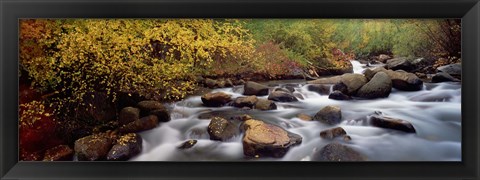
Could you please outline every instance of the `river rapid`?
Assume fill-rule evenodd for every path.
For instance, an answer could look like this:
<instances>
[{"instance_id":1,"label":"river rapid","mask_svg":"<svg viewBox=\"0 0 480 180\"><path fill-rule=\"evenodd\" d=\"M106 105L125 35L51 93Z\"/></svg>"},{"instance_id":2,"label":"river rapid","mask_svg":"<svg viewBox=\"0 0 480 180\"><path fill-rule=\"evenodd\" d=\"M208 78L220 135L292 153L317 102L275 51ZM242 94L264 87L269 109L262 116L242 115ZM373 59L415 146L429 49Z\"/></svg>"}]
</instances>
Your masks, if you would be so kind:
<instances>
[{"instance_id":1,"label":"river rapid","mask_svg":"<svg viewBox=\"0 0 480 180\"><path fill-rule=\"evenodd\" d=\"M269 111L247 110L228 106L215 108L203 106L200 96L191 96L182 101L176 102L169 105L171 110L171 121L160 124L157 128L140 133L143 139L143 151L138 155L130 160L135 161L242 161L246 160L269 161L309 161L314 152L333 141L320 138L319 133L323 130L334 127L343 127L352 140L348 142L342 142L367 157L369 161L461 161L461 82L425 83L423 89L419 91L410 92L393 89L389 97L370 100L355 100L342 101L329 99L327 95L321 95L308 89L308 84L303 80L289 80L264 82L272 88L278 87L293 86L296 94L304 97L297 102L276 103L278 109ZM242 145L243 133L225 142L210 140L206 129L211 119L202 118L203 115L216 113L234 115L248 114L256 119L280 126L286 130L302 136L303 140L300 145L292 147L283 158L270 158L248 159L244 157ZM384 115L408 121L414 126L416 133L411 134L398 131L370 126L367 118L375 112L380 112ZM295 117L300 113L307 114L311 116L327 105L335 105L340 107L342 112L342 123L333 126L314 121L305 121ZM231 88L214 89L213 92L221 91L230 94L234 98L242 96L243 86L238 86ZM194 139L198 141L194 146L188 149L177 149L181 144L189 139ZM354 73L361 73L367 66L356 61L352 61ZM266 99L267 95L259 97Z\"/></svg>"}]
</instances>

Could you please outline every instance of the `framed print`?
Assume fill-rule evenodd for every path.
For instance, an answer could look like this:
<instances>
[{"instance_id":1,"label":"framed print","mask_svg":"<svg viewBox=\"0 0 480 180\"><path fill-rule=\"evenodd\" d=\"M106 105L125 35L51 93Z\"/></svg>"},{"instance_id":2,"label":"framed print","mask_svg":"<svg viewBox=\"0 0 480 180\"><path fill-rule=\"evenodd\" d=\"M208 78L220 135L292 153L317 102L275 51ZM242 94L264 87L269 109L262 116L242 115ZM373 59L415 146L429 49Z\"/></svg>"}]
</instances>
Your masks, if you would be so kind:
<instances>
[{"instance_id":1,"label":"framed print","mask_svg":"<svg viewBox=\"0 0 480 180\"><path fill-rule=\"evenodd\" d=\"M351 178L374 179L477 179L479 175L478 111L479 1L335 1L214 1L200 1L2 1L1 69L1 179L72 179L99 178L126 179L165 178L196 179L200 178L255 179L303 178L308 179L347 179Z\"/></svg>"}]
</instances>

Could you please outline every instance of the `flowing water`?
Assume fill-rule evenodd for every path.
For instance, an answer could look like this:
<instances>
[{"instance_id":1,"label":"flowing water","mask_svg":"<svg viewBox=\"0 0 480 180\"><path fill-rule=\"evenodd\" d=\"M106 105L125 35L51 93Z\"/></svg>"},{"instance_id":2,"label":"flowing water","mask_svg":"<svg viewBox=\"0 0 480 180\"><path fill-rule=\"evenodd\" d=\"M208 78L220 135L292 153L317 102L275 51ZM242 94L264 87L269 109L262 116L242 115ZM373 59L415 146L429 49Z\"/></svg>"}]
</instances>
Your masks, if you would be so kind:
<instances>
[{"instance_id":1,"label":"flowing water","mask_svg":"<svg viewBox=\"0 0 480 180\"><path fill-rule=\"evenodd\" d=\"M295 94L300 94L304 98L296 102L280 103L276 102L278 109L269 111L247 110L231 107L221 107L217 108L203 107L200 96L194 96L170 105L172 109L171 113L172 121L160 124L157 128L140 133L143 138L143 149L141 154L130 160L137 161L232 161L245 160L241 141L243 133L225 142L209 140L207 129L210 119L201 119L201 115L219 113L234 115L239 114L249 114L254 118L274 124L303 137L302 145L292 147L283 158L261 158L257 160L278 161L309 161L313 153L332 141L319 138L319 132L328 128L341 126L353 140L344 143L366 156L372 161L461 161L461 83L456 82L432 83L425 83L423 90L412 92L399 91L394 88L389 97L371 100L357 100L341 101L328 99L328 95L321 95L308 90L304 80L268 82L272 89L276 87L295 86ZM385 115L411 122L416 130L416 134L409 134L398 131L375 127L368 125L368 117L378 110ZM337 125L331 126L315 121L304 121L297 118L296 114L303 113L312 116L322 108L328 105L336 105L341 107L343 122ZM212 91L220 91L230 94L235 98L242 96L243 86L218 89ZM195 139L199 141L192 148L180 150L176 148L188 139ZM360 73L367 67L357 61L352 61L354 68L354 73Z\"/></svg>"}]
</instances>

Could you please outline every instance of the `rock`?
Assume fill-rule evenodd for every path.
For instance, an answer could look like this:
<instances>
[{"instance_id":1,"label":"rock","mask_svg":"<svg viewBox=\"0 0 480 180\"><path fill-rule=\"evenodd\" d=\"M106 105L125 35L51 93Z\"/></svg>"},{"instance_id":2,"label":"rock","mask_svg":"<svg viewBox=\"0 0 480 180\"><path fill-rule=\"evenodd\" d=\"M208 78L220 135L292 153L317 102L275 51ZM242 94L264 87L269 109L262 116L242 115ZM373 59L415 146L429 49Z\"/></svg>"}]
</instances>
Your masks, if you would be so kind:
<instances>
[{"instance_id":1,"label":"rock","mask_svg":"<svg viewBox=\"0 0 480 180\"><path fill-rule=\"evenodd\" d=\"M289 148L296 145L301 144L302 140L301 136L287 131L277 126L265 123L258 120L250 119L245 121L243 126L245 130L245 134L242 140L244 155L252 157L273 157L277 158L282 157L288 152Z\"/></svg>"},{"instance_id":2,"label":"rock","mask_svg":"<svg viewBox=\"0 0 480 180\"><path fill-rule=\"evenodd\" d=\"M386 64L387 64L388 69L395 70L401 70L410 71L414 69L415 68L413 64L405 57L398 57L400 58L396 58L388 60L387 60Z\"/></svg>"},{"instance_id":3,"label":"rock","mask_svg":"<svg viewBox=\"0 0 480 180\"><path fill-rule=\"evenodd\" d=\"M226 105L228 102L232 101L231 96L231 95L221 92L216 92L214 93L208 93L202 96L201 99L204 105L208 107L218 107Z\"/></svg>"},{"instance_id":4,"label":"rock","mask_svg":"<svg viewBox=\"0 0 480 180\"><path fill-rule=\"evenodd\" d=\"M244 95L252 95L261 96L268 95L268 86L263 85L252 81L247 81L244 86Z\"/></svg>"},{"instance_id":5,"label":"rock","mask_svg":"<svg viewBox=\"0 0 480 180\"><path fill-rule=\"evenodd\" d=\"M341 121L342 116L340 107L336 106L327 106L323 108L318 112L317 112L313 118L313 120L319 121L330 125L334 125L340 123Z\"/></svg>"},{"instance_id":6,"label":"rock","mask_svg":"<svg viewBox=\"0 0 480 180\"><path fill-rule=\"evenodd\" d=\"M337 137L343 136L347 134L345 130L341 127L335 127L337 128L333 128L325 130L320 132L320 137L324 138L325 139L333 139Z\"/></svg>"},{"instance_id":7,"label":"rock","mask_svg":"<svg viewBox=\"0 0 480 180\"><path fill-rule=\"evenodd\" d=\"M384 54L380 54L378 57L378 61L382 62L383 63L384 63L388 60L392 58L392 57L389 56Z\"/></svg>"},{"instance_id":8,"label":"rock","mask_svg":"<svg viewBox=\"0 0 480 180\"><path fill-rule=\"evenodd\" d=\"M209 78L205 78L205 83L206 87L207 87L211 89L216 88L217 82L214 80Z\"/></svg>"},{"instance_id":9,"label":"rock","mask_svg":"<svg viewBox=\"0 0 480 180\"><path fill-rule=\"evenodd\" d=\"M157 116L159 122L166 122L170 121L170 114L167 109L163 106L163 104L157 101L148 100L146 101L142 101L137 104L137 106L140 110L140 115L143 117L149 115L153 115Z\"/></svg>"},{"instance_id":10,"label":"rock","mask_svg":"<svg viewBox=\"0 0 480 180\"><path fill-rule=\"evenodd\" d=\"M293 94L282 91L275 91L269 94L271 95L268 96L268 100L271 100L281 102L294 102L299 100L293 95Z\"/></svg>"},{"instance_id":11,"label":"rock","mask_svg":"<svg viewBox=\"0 0 480 180\"><path fill-rule=\"evenodd\" d=\"M281 91L287 93L292 93L293 91L288 90L290 89L282 88L276 88L272 91L276 92L274 91Z\"/></svg>"},{"instance_id":12,"label":"rock","mask_svg":"<svg viewBox=\"0 0 480 180\"><path fill-rule=\"evenodd\" d=\"M231 79L225 79L225 87L233 87L234 85L234 84Z\"/></svg>"},{"instance_id":13,"label":"rock","mask_svg":"<svg viewBox=\"0 0 480 180\"><path fill-rule=\"evenodd\" d=\"M321 95L328 95L330 92L331 85L319 84L311 84L307 86L307 88L310 92L311 91L315 92Z\"/></svg>"},{"instance_id":14,"label":"rock","mask_svg":"<svg viewBox=\"0 0 480 180\"><path fill-rule=\"evenodd\" d=\"M371 99L378 98L388 97L391 91L392 87L392 82L390 78L387 74L383 72L380 72L375 74L373 78L366 84L359 89L356 95L357 96L363 98Z\"/></svg>"},{"instance_id":15,"label":"rock","mask_svg":"<svg viewBox=\"0 0 480 180\"><path fill-rule=\"evenodd\" d=\"M342 76L332 76L334 77L322 78L310 81L307 81L307 84L336 84L340 82L341 82Z\"/></svg>"},{"instance_id":16,"label":"rock","mask_svg":"<svg viewBox=\"0 0 480 180\"><path fill-rule=\"evenodd\" d=\"M431 81L434 83L444 82L448 82L453 81L453 82L457 82L461 81L453 77L447 73L443 72L440 72L438 73L433 76Z\"/></svg>"},{"instance_id":17,"label":"rock","mask_svg":"<svg viewBox=\"0 0 480 180\"><path fill-rule=\"evenodd\" d=\"M346 92L342 92L348 95L354 94L356 91L368 82L367 78L363 75L359 74L344 74L341 79L341 83L345 85L347 89L346 88Z\"/></svg>"},{"instance_id":18,"label":"rock","mask_svg":"<svg viewBox=\"0 0 480 180\"><path fill-rule=\"evenodd\" d=\"M297 115L297 119L298 118L305 121L311 121L312 119L312 117L306 114L303 114L301 113Z\"/></svg>"},{"instance_id":19,"label":"rock","mask_svg":"<svg viewBox=\"0 0 480 180\"><path fill-rule=\"evenodd\" d=\"M348 135L344 135L343 138L344 141L347 142L351 141L353 139Z\"/></svg>"},{"instance_id":20,"label":"rock","mask_svg":"<svg viewBox=\"0 0 480 180\"><path fill-rule=\"evenodd\" d=\"M383 67L379 67L372 70L368 69L364 72L365 76L369 79L373 78L374 75L379 72L383 72L387 74L390 78L392 82L392 86L397 89L405 91L417 91L422 89L423 87L423 81L420 80L415 74L406 72L387 70Z\"/></svg>"},{"instance_id":21,"label":"rock","mask_svg":"<svg viewBox=\"0 0 480 180\"><path fill-rule=\"evenodd\" d=\"M258 100L255 104L254 108L260 110L273 110L277 109L277 107L275 103L273 101L264 99L258 99Z\"/></svg>"},{"instance_id":22,"label":"rock","mask_svg":"<svg viewBox=\"0 0 480 180\"><path fill-rule=\"evenodd\" d=\"M217 80L216 86L219 88L222 88L227 87L225 86L226 82L224 79L221 79Z\"/></svg>"},{"instance_id":23,"label":"rock","mask_svg":"<svg viewBox=\"0 0 480 180\"><path fill-rule=\"evenodd\" d=\"M142 140L141 136L135 133L130 133L120 137L110 150L107 156L107 160L116 161L124 161L129 159L134 156L139 154L141 152L142 148Z\"/></svg>"},{"instance_id":24,"label":"rock","mask_svg":"<svg viewBox=\"0 0 480 180\"><path fill-rule=\"evenodd\" d=\"M119 128L119 132L122 133L135 133L143 131L152 129L156 127L158 127L157 126L159 122L157 116L153 115L148 115L148 116L141 118L135 121L129 123Z\"/></svg>"},{"instance_id":25,"label":"rock","mask_svg":"<svg viewBox=\"0 0 480 180\"><path fill-rule=\"evenodd\" d=\"M204 84L205 82L205 78L204 78L201 76L196 76L195 78L195 82L197 82L199 84Z\"/></svg>"},{"instance_id":26,"label":"rock","mask_svg":"<svg viewBox=\"0 0 480 180\"><path fill-rule=\"evenodd\" d=\"M186 141L176 148L181 149L188 149L194 146L197 142L197 140L190 140Z\"/></svg>"},{"instance_id":27,"label":"rock","mask_svg":"<svg viewBox=\"0 0 480 180\"><path fill-rule=\"evenodd\" d=\"M462 73L462 68L461 63L457 63L455 64L451 64L443 66L437 68L438 71L447 73L448 74L455 77L460 77Z\"/></svg>"},{"instance_id":28,"label":"rock","mask_svg":"<svg viewBox=\"0 0 480 180\"><path fill-rule=\"evenodd\" d=\"M376 115L372 115L370 119L370 123L374 126L384 128L392 129L402 131L408 133L414 133L416 132L415 129L411 123L407 121L399 119L388 117Z\"/></svg>"},{"instance_id":29,"label":"rock","mask_svg":"<svg viewBox=\"0 0 480 180\"><path fill-rule=\"evenodd\" d=\"M351 97L342 93L341 91L336 90L334 91L329 95L329 99L342 100L348 100L352 99Z\"/></svg>"},{"instance_id":30,"label":"rock","mask_svg":"<svg viewBox=\"0 0 480 180\"><path fill-rule=\"evenodd\" d=\"M416 72L415 75L420 78L422 79L426 79L427 77L428 76L424 73Z\"/></svg>"},{"instance_id":31,"label":"rock","mask_svg":"<svg viewBox=\"0 0 480 180\"><path fill-rule=\"evenodd\" d=\"M314 154L312 158L312 160L319 161L366 161L367 159L366 157L355 150L345 145L335 142L334 142L325 146L319 151Z\"/></svg>"},{"instance_id":32,"label":"rock","mask_svg":"<svg viewBox=\"0 0 480 180\"><path fill-rule=\"evenodd\" d=\"M214 117L210 122L207 130L211 140L225 141L231 138L237 134L239 133L238 128L231 122L223 118L219 117Z\"/></svg>"},{"instance_id":33,"label":"rock","mask_svg":"<svg viewBox=\"0 0 480 180\"><path fill-rule=\"evenodd\" d=\"M65 145L61 145L54 147L45 151L44 157L43 161L71 161L73 158L74 152L69 146Z\"/></svg>"},{"instance_id":34,"label":"rock","mask_svg":"<svg viewBox=\"0 0 480 180\"><path fill-rule=\"evenodd\" d=\"M124 125L139 119L140 117L140 109L132 107L126 107L122 109L119 114L119 119L118 121L120 125Z\"/></svg>"},{"instance_id":35,"label":"rock","mask_svg":"<svg viewBox=\"0 0 480 180\"><path fill-rule=\"evenodd\" d=\"M347 93L348 91L348 87L346 85L341 82L339 83L338 83L334 85L333 84L332 91L338 91L344 94L349 94Z\"/></svg>"},{"instance_id":36,"label":"rock","mask_svg":"<svg viewBox=\"0 0 480 180\"><path fill-rule=\"evenodd\" d=\"M393 87L399 90L408 91L418 91L422 89L423 87L423 81L414 74L405 72L390 72L391 75L389 75L391 78Z\"/></svg>"},{"instance_id":37,"label":"rock","mask_svg":"<svg viewBox=\"0 0 480 180\"><path fill-rule=\"evenodd\" d=\"M241 97L236 98L233 103L233 106L236 107L241 108L246 107L253 108L256 103L257 103L258 99L254 94L253 96Z\"/></svg>"},{"instance_id":38,"label":"rock","mask_svg":"<svg viewBox=\"0 0 480 180\"><path fill-rule=\"evenodd\" d=\"M99 133L101 134L96 134L84 137L76 141L74 147L75 152L78 158L78 160L83 161L88 161L105 160L107 155L109 151L113 145L113 140L104 133Z\"/></svg>"}]
</instances>

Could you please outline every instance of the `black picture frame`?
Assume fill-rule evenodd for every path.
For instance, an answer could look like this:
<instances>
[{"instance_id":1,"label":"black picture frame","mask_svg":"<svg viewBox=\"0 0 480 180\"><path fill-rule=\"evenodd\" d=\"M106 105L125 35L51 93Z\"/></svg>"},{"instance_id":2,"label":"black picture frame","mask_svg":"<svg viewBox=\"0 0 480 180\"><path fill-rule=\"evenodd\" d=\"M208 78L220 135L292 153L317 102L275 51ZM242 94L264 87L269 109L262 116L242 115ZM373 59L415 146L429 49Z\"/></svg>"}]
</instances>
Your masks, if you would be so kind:
<instances>
[{"instance_id":1,"label":"black picture frame","mask_svg":"<svg viewBox=\"0 0 480 180\"><path fill-rule=\"evenodd\" d=\"M0 179L155 179L473 179L479 179L479 154L480 150L479 135L480 125L479 112L479 96L480 24L480 4L478 0L318 0L169 0L154 1L116 0L111 1L101 0L40 0L36 1L26 0L0 0L1 33L0 90L0 132L1 152ZM18 162L18 45L18 18L185 18L187 17L196 18L462 18L462 61L463 65L462 88L462 162L351 162L333 163L327 162Z\"/></svg>"}]
</instances>

